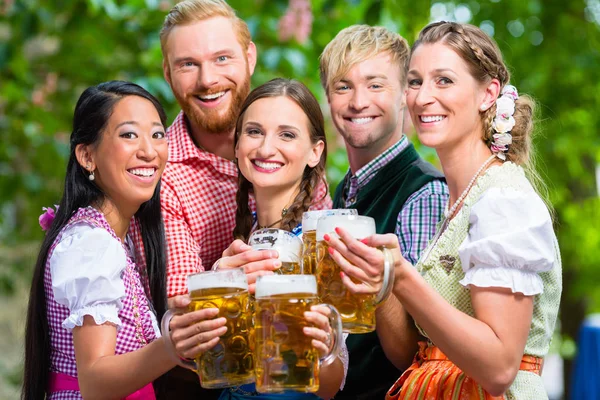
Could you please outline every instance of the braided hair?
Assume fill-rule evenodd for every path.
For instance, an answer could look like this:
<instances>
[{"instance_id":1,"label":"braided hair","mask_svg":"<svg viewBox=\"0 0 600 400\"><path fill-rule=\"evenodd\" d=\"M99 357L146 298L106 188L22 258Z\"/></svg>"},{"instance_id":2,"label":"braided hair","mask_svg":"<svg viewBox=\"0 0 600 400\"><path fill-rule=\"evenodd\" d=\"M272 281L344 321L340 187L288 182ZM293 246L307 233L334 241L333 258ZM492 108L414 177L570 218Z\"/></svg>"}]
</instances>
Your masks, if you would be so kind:
<instances>
[{"instance_id":1,"label":"braided hair","mask_svg":"<svg viewBox=\"0 0 600 400\"><path fill-rule=\"evenodd\" d=\"M510 79L510 74L503 60L502 55L496 43L484 32L478 27L468 24L441 21L428 25L421 31L417 40L412 47L413 52L420 45L441 42L456 52L466 63L472 76L479 82L488 83L493 79L497 79L500 83L501 88L508 84ZM530 160L535 103L528 95L521 95L515 104L515 111L514 116L516 123L511 132L513 140L506 155L507 159L523 166L527 164ZM481 112L483 131L482 138L489 147L493 140L493 133L492 122L496 113L496 102L486 110Z\"/></svg>"},{"instance_id":2,"label":"braided hair","mask_svg":"<svg viewBox=\"0 0 600 400\"><path fill-rule=\"evenodd\" d=\"M276 78L254 89L248 96L242 106L236 125L236 132L233 146L237 146L242 129L244 115L249 106L259 99L284 96L292 100L305 112L310 124L310 139L313 144L323 141L325 146L318 163L315 167L306 166L299 187L298 193L282 219L281 224L281 229L290 231L301 222L302 214L309 209L314 200L314 190L320 181L325 181L325 164L327 156L326 140L323 115L318 101L306 86L300 82L292 79ZM252 185L241 172L238 165L238 190L236 196L237 209L236 214L236 225L234 231L234 238L247 241L253 224L249 200L249 195L252 190Z\"/></svg>"},{"instance_id":3,"label":"braided hair","mask_svg":"<svg viewBox=\"0 0 600 400\"><path fill-rule=\"evenodd\" d=\"M411 50L412 55L417 47L424 44L442 43L456 52L465 62L473 78L480 83L487 84L493 79L498 79L501 88L508 84L510 79L510 74L503 60L502 54L496 42L478 27L468 24L461 24L454 22L439 21L428 25L420 33ZM527 95L519 94L519 98L515 102L515 111L513 115L516 124L511 130L512 142L506 153L507 160L522 166L531 182L546 203L552 214L552 208L548 200L547 189L535 168L532 140L534 128L535 101ZM486 111L480 111L483 129L482 139L488 147L493 143L493 131L492 122L496 115L496 101Z\"/></svg>"}]
</instances>

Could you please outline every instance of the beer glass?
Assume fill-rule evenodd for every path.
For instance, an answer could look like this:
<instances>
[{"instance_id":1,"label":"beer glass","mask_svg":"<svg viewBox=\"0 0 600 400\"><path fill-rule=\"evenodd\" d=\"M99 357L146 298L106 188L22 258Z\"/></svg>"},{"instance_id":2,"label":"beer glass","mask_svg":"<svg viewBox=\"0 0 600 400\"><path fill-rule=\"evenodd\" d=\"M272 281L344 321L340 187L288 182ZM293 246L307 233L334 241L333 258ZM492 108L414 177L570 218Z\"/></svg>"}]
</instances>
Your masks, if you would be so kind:
<instances>
[{"instance_id":1,"label":"beer glass","mask_svg":"<svg viewBox=\"0 0 600 400\"><path fill-rule=\"evenodd\" d=\"M287 231L273 228L265 228L253 232L248 240L248 244L255 250L277 250L279 255L278 259L281 261L281 267L274 272L277 274L303 274L301 263L302 241L299 237Z\"/></svg>"},{"instance_id":2,"label":"beer glass","mask_svg":"<svg viewBox=\"0 0 600 400\"><path fill-rule=\"evenodd\" d=\"M330 352L323 360L319 360L318 350L312 346L312 338L304 334L303 328L309 325L304 316L304 311L310 311L311 306L319 304L317 293L316 279L314 275L272 275L258 277L256 285L256 308L255 321L256 355L257 361L255 369L257 391L263 393L273 393L288 390L303 392L316 392L319 387L319 371L322 364L328 365L337 356L339 347L343 340L340 316L334 307L327 305L331 310L330 323L333 333L333 347Z\"/></svg>"},{"instance_id":3,"label":"beer glass","mask_svg":"<svg viewBox=\"0 0 600 400\"><path fill-rule=\"evenodd\" d=\"M324 216L335 215L356 215L358 214L356 209L334 209L332 210L324 210L308 211L303 213L302 224L303 237L302 235L303 244L302 263L303 273L308 274L315 274L317 265L316 246L316 232L318 219Z\"/></svg>"},{"instance_id":4,"label":"beer glass","mask_svg":"<svg viewBox=\"0 0 600 400\"><path fill-rule=\"evenodd\" d=\"M188 276L188 286L191 302L188 308L189 312L209 308L219 308L219 313L217 317L226 317L227 332L221 336L218 344L192 361L178 359L179 364L194 371L199 375L201 386L209 389L243 385L254 381L254 358L251 347L253 344L251 340L253 323L249 305L248 286L245 273L240 269L209 271ZM162 321L162 333L169 341L169 323L174 311L169 310Z\"/></svg>"},{"instance_id":5,"label":"beer glass","mask_svg":"<svg viewBox=\"0 0 600 400\"><path fill-rule=\"evenodd\" d=\"M367 333L375 330L375 307L388 296L392 288L393 272L393 258L389 249L381 249L384 253L384 269L383 286L379 294L354 294L343 284L340 274L341 270L329 254L328 245L323 238L325 234L336 236L335 228L340 227L347 231L354 239L361 240L376 233L375 220L370 217L354 215L333 215L319 218L317 225L317 257L318 261L317 268L318 291L321 301L335 306L341 315L344 333Z\"/></svg>"}]
</instances>

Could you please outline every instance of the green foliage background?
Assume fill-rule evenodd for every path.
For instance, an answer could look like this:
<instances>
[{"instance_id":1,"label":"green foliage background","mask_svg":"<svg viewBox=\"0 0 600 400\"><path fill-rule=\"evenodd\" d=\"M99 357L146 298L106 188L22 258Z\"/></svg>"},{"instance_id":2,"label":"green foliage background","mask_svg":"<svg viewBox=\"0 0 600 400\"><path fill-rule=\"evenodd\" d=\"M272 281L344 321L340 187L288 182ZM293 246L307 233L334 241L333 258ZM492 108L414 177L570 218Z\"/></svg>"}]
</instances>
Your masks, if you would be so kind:
<instances>
[{"instance_id":1,"label":"green foliage background","mask_svg":"<svg viewBox=\"0 0 600 400\"><path fill-rule=\"evenodd\" d=\"M561 317L561 332L556 348L569 357L572 341L585 314L600 311L600 231L597 227L600 216L596 170L600 162L600 140L597 132L600 106L600 2L596 0L465 0L461 1L363 0L311 0L314 18L311 36L306 43L279 42L277 23L288 7L288 0L230 0L231 4L248 23L259 51L259 63L253 79L254 86L279 75L303 80L327 106L318 78L318 55L339 30L351 24L363 23L384 25L400 33L412 42L421 28L433 19L453 19L482 26L496 38L513 73L512 83L522 92L531 94L540 102L537 146L540 169L549 186L551 200L556 210L556 225L562 252L565 283ZM172 0L0 0L0 298L4 307L0 314L0 398L15 398L20 377L24 313L31 270L42 234L37 222L41 208L58 202L68 153L68 140L73 109L79 95L85 87L111 79L131 80L142 85L158 96L167 108L171 121L179 110L162 75L158 31ZM328 176L335 185L347 169L345 151L329 124L330 150ZM435 153L421 147L422 154L435 161ZM570 372L567 362L566 378Z\"/></svg>"}]
</instances>

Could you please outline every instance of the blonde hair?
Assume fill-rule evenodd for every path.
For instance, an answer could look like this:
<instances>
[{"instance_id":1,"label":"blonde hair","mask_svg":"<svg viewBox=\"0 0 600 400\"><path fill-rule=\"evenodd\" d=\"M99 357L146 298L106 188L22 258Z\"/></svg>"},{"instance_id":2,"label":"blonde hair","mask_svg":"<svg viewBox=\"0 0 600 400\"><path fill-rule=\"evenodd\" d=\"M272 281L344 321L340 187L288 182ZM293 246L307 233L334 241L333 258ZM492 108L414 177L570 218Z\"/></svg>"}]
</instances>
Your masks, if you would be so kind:
<instances>
[{"instance_id":1,"label":"blonde hair","mask_svg":"<svg viewBox=\"0 0 600 400\"><path fill-rule=\"evenodd\" d=\"M410 49L406 40L398 34L390 31L384 27L364 25L354 25L341 30L325 48L320 57L320 75L321 83L327 94L332 85L342 79L352 67L381 53L389 53L393 63L397 64L400 72L400 82L402 87L406 86L405 78L407 65L410 54Z\"/></svg>"},{"instance_id":2,"label":"blonde hair","mask_svg":"<svg viewBox=\"0 0 600 400\"><path fill-rule=\"evenodd\" d=\"M244 51L247 50L251 41L251 36L247 24L240 18L236 14L235 10L223 0L187 0L178 3L172 8L165 18L160 34L161 49L164 57L166 57L166 46L169 34L174 27L193 23L220 16L230 19L237 36L238 40Z\"/></svg>"}]
</instances>

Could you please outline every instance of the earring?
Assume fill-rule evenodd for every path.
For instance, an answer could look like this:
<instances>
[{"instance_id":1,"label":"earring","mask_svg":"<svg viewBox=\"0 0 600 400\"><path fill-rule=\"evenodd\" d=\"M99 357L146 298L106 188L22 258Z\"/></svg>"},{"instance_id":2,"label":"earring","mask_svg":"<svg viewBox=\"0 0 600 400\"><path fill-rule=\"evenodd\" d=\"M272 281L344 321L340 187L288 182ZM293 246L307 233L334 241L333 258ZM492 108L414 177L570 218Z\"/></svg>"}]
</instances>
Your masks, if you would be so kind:
<instances>
[{"instance_id":1,"label":"earring","mask_svg":"<svg viewBox=\"0 0 600 400\"><path fill-rule=\"evenodd\" d=\"M482 104L480 107L481 112L482 111L486 111L488 107L487 106L486 104Z\"/></svg>"},{"instance_id":2,"label":"earring","mask_svg":"<svg viewBox=\"0 0 600 400\"><path fill-rule=\"evenodd\" d=\"M91 171L88 177L88 178L90 181L94 181L95 179L95 175L93 171Z\"/></svg>"}]
</instances>

